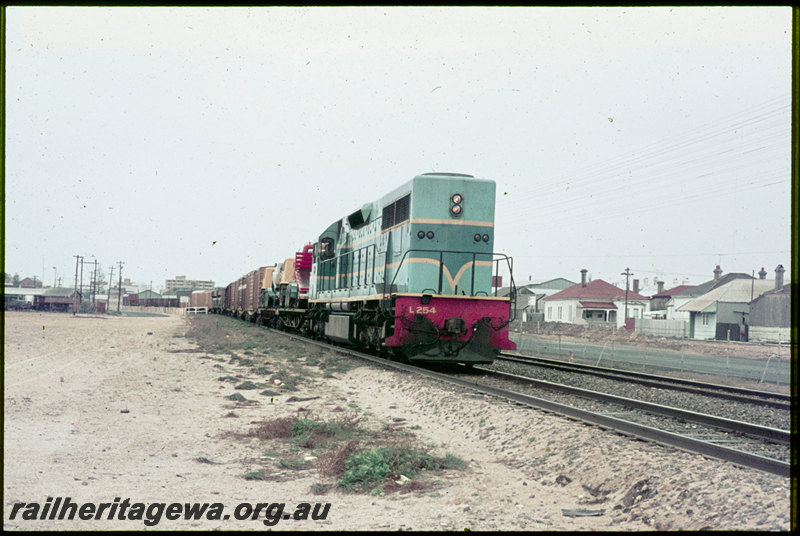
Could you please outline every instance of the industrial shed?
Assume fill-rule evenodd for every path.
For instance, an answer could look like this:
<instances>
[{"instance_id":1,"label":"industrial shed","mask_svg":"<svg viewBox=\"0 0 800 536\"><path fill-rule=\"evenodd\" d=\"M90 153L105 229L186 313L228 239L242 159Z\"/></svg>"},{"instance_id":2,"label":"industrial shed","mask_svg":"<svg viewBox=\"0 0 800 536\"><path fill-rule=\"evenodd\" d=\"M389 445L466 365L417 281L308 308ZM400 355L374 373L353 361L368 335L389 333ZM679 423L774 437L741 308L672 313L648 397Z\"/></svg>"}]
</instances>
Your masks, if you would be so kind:
<instances>
[{"instance_id":1,"label":"industrial shed","mask_svg":"<svg viewBox=\"0 0 800 536\"><path fill-rule=\"evenodd\" d=\"M35 308L41 310L57 311L64 312L69 311L70 307L74 305L76 292L71 288L46 288L43 293L35 298Z\"/></svg>"},{"instance_id":2,"label":"industrial shed","mask_svg":"<svg viewBox=\"0 0 800 536\"><path fill-rule=\"evenodd\" d=\"M791 335L791 302L792 284L787 284L782 287L766 292L757 298L750 304L749 331L749 340L756 342L789 342Z\"/></svg>"}]
</instances>

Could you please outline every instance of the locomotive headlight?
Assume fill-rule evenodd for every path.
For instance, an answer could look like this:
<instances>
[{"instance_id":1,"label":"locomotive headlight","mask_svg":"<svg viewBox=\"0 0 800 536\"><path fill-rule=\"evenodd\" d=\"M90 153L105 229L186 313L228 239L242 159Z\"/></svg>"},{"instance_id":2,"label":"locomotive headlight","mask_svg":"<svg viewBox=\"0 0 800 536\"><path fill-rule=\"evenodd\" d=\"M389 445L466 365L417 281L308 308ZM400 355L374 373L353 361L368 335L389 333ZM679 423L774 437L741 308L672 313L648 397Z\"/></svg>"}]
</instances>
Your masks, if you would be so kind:
<instances>
[{"instance_id":1,"label":"locomotive headlight","mask_svg":"<svg viewBox=\"0 0 800 536\"><path fill-rule=\"evenodd\" d=\"M463 202L463 198L461 194L456 193L451 196L450 200L452 204L450 210L452 216L460 216L462 213L462 208L461 203Z\"/></svg>"},{"instance_id":2,"label":"locomotive headlight","mask_svg":"<svg viewBox=\"0 0 800 536\"><path fill-rule=\"evenodd\" d=\"M419 239L423 239L425 236L425 232L421 230L420 230L417 235Z\"/></svg>"},{"instance_id":3,"label":"locomotive headlight","mask_svg":"<svg viewBox=\"0 0 800 536\"><path fill-rule=\"evenodd\" d=\"M488 242L489 240L489 236L488 234L484 234L482 237L482 239L484 242Z\"/></svg>"},{"instance_id":4,"label":"locomotive headlight","mask_svg":"<svg viewBox=\"0 0 800 536\"><path fill-rule=\"evenodd\" d=\"M432 231L428 231L427 234L427 238L429 239L433 239L434 237L434 232Z\"/></svg>"},{"instance_id":5,"label":"locomotive headlight","mask_svg":"<svg viewBox=\"0 0 800 536\"><path fill-rule=\"evenodd\" d=\"M481 240L482 239L480 234L478 233L477 232L474 236L474 240L477 242L480 242Z\"/></svg>"}]
</instances>

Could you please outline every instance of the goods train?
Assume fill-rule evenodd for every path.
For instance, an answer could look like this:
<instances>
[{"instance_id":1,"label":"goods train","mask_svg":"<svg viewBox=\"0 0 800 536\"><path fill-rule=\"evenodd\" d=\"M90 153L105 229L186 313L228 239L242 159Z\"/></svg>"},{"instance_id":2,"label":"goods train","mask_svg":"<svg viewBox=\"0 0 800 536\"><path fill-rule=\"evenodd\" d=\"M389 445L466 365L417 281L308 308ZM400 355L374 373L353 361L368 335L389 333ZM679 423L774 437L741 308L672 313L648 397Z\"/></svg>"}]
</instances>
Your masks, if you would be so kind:
<instances>
[{"instance_id":1,"label":"goods train","mask_svg":"<svg viewBox=\"0 0 800 536\"><path fill-rule=\"evenodd\" d=\"M495 182L455 173L428 173L419 175L378 200L367 204L334 222L298 252L273 266L261 266L226 287L214 300L213 311L313 337L373 350L393 359L430 362L491 363L499 351L517 347L508 337L508 326L513 316L515 295L511 258L493 252L494 234ZM492 277L502 269L510 278L507 295L499 296Z\"/></svg>"}]
</instances>

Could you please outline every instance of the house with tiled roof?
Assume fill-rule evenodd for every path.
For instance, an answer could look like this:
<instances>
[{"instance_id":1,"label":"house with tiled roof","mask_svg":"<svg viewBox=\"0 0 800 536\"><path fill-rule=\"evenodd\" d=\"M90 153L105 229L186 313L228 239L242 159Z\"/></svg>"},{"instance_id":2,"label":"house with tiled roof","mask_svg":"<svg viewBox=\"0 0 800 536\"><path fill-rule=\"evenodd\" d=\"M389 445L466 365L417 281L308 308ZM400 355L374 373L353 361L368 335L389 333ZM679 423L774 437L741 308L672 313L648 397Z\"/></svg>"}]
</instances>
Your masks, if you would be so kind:
<instances>
[{"instance_id":1,"label":"house with tiled roof","mask_svg":"<svg viewBox=\"0 0 800 536\"><path fill-rule=\"evenodd\" d=\"M26 277L19 282L19 288L42 288L43 284L41 280L38 280L35 276L33 279Z\"/></svg>"},{"instance_id":2,"label":"house with tiled roof","mask_svg":"<svg viewBox=\"0 0 800 536\"><path fill-rule=\"evenodd\" d=\"M626 309L628 318L642 318L643 314L649 310L649 299L644 296L630 290L621 289L600 279L589 282L586 281L586 270L581 270L582 276L581 282L542 299L546 322L561 322L577 324L598 324L607 325L618 328L625 325Z\"/></svg>"},{"instance_id":3,"label":"house with tiled roof","mask_svg":"<svg viewBox=\"0 0 800 536\"><path fill-rule=\"evenodd\" d=\"M541 309L541 300L547 296L565 289L576 284L573 282L563 278L557 278L546 281L536 283L530 282L524 283L516 285L516 308L514 316L515 319L523 322L532 321L540 321L544 318ZM497 296L506 297L510 294L510 287L503 287L498 289Z\"/></svg>"},{"instance_id":4,"label":"house with tiled roof","mask_svg":"<svg viewBox=\"0 0 800 536\"><path fill-rule=\"evenodd\" d=\"M650 297L650 312L659 311L663 311L665 316L666 315L670 299L675 295L689 290L694 287L690 285L680 285L664 291L664 281L658 281L658 289L656 293Z\"/></svg>"}]
</instances>

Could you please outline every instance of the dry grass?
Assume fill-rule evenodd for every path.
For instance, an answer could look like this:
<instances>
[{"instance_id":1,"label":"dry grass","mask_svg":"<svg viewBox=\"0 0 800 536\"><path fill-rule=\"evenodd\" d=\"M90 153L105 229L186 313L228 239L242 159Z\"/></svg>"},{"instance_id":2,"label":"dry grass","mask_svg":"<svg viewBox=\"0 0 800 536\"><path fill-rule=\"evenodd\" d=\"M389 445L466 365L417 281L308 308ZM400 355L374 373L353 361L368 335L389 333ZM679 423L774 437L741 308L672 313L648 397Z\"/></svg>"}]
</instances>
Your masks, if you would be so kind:
<instances>
[{"instance_id":1,"label":"dry grass","mask_svg":"<svg viewBox=\"0 0 800 536\"><path fill-rule=\"evenodd\" d=\"M318 457L317 465L320 475L326 477L340 477L344 474L346 461L353 454L359 450L359 440L352 440L327 451Z\"/></svg>"},{"instance_id":2,"label":"dry grass","mask_svg":"<svg viewBox=\"0 0 800 536\"><path fill-rule=\"evenodd\" d=\"M418 446L412 435L405 430L397 430L394 426L382 428L378 433L360 427L364 417L353 412L344 412L331 421L317 420L311 411L295 415L258 423L245 433L230 432L225 436L238 439L256 439L261 442L281 441L285 445L282 456L271 454L277 470L293 469L297 470L314 468L324 479L336 479L335 486L354 492L384 493L420 491L428 489L433 485L407 479L424 470L433 471L464 468L465 464L459 459L450 455L443 457L432 456L426 448ZM275 472L266 468L251 473L246 477L263 479ZM316 494L327 492L333 484L316 483L312 492ZM302 451L310 453L313 457L298 455Z\"/></svg>"},{"instance_id":3,"label":"dry grass","mask_svg":"<svg viewBox=\"0 0 800 536\"><path fill-rule=\"evenodd\" d=\"M276 439L284 439L291 438L293 434L293 426L297 418L295 417L285 417L262 423L260 425L244 434L239 435L242 437L255 438L265 441Z\"/></svg>"}]
</instances>

